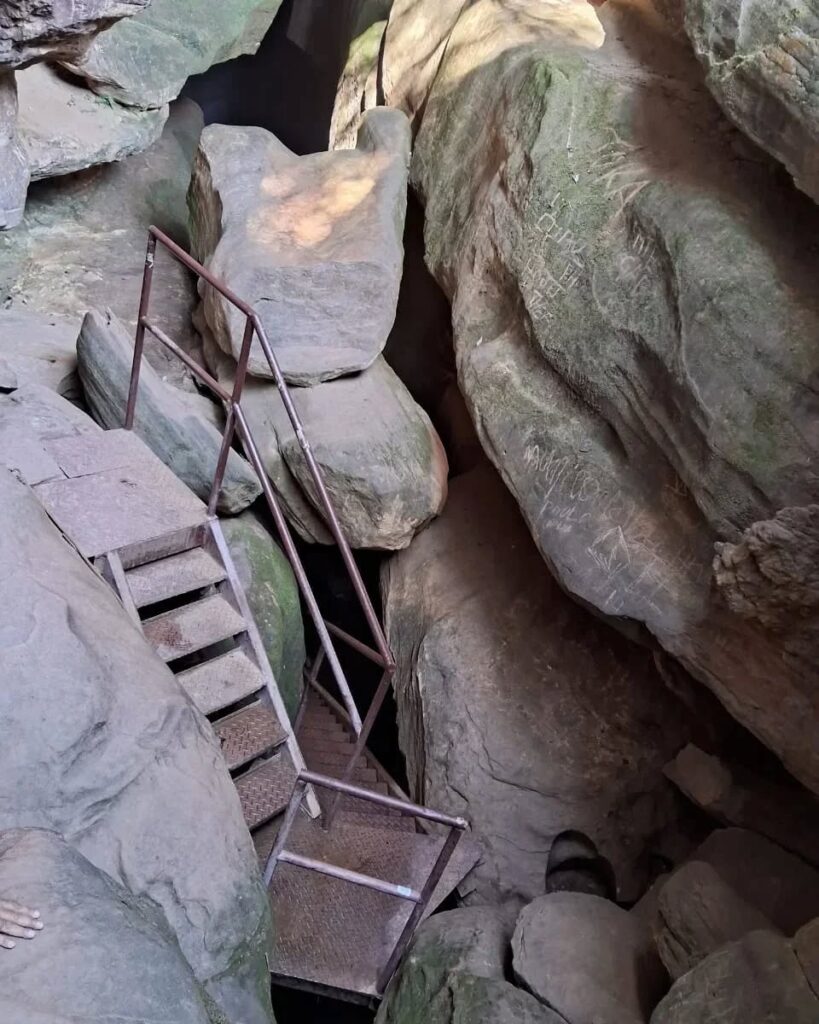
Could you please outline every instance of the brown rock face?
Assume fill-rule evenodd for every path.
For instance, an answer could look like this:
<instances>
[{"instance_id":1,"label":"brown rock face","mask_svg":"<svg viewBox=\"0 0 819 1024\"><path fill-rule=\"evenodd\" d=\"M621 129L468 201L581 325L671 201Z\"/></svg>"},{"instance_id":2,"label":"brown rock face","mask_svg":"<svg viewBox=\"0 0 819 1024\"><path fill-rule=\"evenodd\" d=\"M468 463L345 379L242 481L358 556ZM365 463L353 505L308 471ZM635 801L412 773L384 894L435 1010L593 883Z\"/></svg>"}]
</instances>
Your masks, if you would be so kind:
<instances>
[{"instance_id":1,"label":"brown rock face","mask_svg":"<svg viewBox=\"0 0 819 1024\"><path fill-rule=\"evenodd\" d=\"M816 640L809 623L813 599L794 588L801 572L810 589L813 571L793 563L792 583L780 579L784 564L764 580L766 611L727 561L713 574L714 543L767 547L766 563L785 559L784 542L753 524L772 523L795 536L797 513L776 517L781 509L807 509L818 501L816 380L819 319L815 282L817 210L727 122L702 81L702 72L687 41L673 38L648 0L611 0L603 5L477 0L440 27L433 74L402 45L398 14L404 5L440 21L442 4L395 5L386 33L383 72L405 59L401 88L418 123L411 178L425 205L427 262L451 301L459 380L484 448L518 502L541 554L566 590L635 635L650 635L712 689L730 712L770 747L805 785L819 793L819 694L815 686ZM799 615L770 614L784 599Z\"/></svg>"},{"instance_id":2,"label":"brown rock face","mask_svg":"<svg viewBox=\"0 0 819 1024\"><path fill-rule=\"evenodd\" d=\"M478 896L495 900L509 894L531 899L543 892L547 852L555 835L566 829L584 830L616 866L622 896L635 895L639 874L635 865L649 838L669 820L668 792L661 778L664 751L676 751L684 744L687 727L682 707L666 689L649 654L569 600L543 565L511 497L493 471L485 465L451 482L449 499L440 517L419 534L408 549L387 562L381 579L389 638L399 666L395 679L400 735L414 794L429 803L469 817L486 856L471 878Z\"/></svg>"}]
</instances>

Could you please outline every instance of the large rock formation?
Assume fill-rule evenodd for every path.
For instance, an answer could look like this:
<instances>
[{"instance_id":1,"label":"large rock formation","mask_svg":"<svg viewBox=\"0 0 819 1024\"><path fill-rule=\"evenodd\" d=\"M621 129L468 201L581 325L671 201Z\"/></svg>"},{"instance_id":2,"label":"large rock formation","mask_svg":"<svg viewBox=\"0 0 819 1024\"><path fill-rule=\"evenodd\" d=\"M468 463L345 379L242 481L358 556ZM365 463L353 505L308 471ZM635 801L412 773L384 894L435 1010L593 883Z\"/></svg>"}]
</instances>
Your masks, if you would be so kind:
<instances>
[{"instance_id":1,"label":"large rock formation","mask_svg":"<svg viewBox=\"0 0 819 1024\"><path fill-rule=\"evenodd\" d=\"M651 1024L766 1024L775 1020L779 1024L814 1024L819 1017L819 997L810 984L791 943L774 933L756 930L737 942L724 946L678 980L651 1016Z\"/></svg>"},{"instance_id":2,"label":"large rock formation","mask_svg":"<svg viewBox=\"0 0 819 1024\"><path fill-rule=\"evenodd\" d=\"M215 125L203 131L190 189L193 253L258 313L286 378L291 382L310 385L370 366L384 347L395 316L401 274L409 147L406 119L398 111L373 110L363 122L356 151L296 156L264 129ZM204 314L218 346L238 359L246 317L212 288L204 288ZM274 375L255 344L250 361L250 373L268 378Z\"/></svg>"},{"instance_id":3,"label":"large rock formation","mask_svg":"<svg viewBox=\"0 0 819 1024\"><path fill-rule=\"evenodd\" d=\"M70 400L79 400L80 386L76 373L76 344L79 322L75 319L44 315L20 309L0 310L0 364L5 368L4 389L10 390L28 383L45 385Z\"/></svg>"},{"instance_id":4,"label":"large rock formation","mask_svg":"<svg viewBox=\"0 0 819 1024\"><path fill-rule=\"evenodd\" d=\"M381 356L367 370L308 388L291 388L290 393L346 537L353 547L393 550L406 547L416 532L443 508L447 491L447 459L431 421ZM271 480L291 523L308 542L327 543L332 539L323 519L324 510L300 443L273 383L248 377L241 404ZM205 356L220 382L231 385L236 365L214 345L206 331Z\"/></svg>"},{"instance_id":5,"label":"large rock formation","mask_svg":"<svg viewBox=\"0 0 819 1024\"><path fill-rule=\"evenodd\" d=\"M95 34L122 18L134 15L147 6L152 0L84 0L80 4L74 0L4 0L0 12L0 66L18 67L46 59L71 58L81 54Z\"/></svg>"},{"instance_id":6,"label":"large rock formation","mask_svg":"<svg viewBox=\"0 0 819 1024\"><path fill-rule=\"evenodd\" d=\"M89 308L110 308L133 330L138 312L148 224L154 223L183 245L188 245L185 197L192 161L203 122L200 109L188 100L176 104L160 141L140 155L87 173L41 183L32 188L24 220L17 229L0 236L0 306L77 317L78 324ZM151 316L184 348L191 348L194 337L190 317L196 295L188 274L180 265L160 252L153 278ZM181 380L182 366L174 357L169 358L149 339L146 345L148 356L167 379Z\"/></svg>"},{"instance_id":7,"label":"large rock formation","mask_svg":"<svg viewBox=\"0 0 819 1024\"><path fill-rule=\"evenodd\" d=\"M209 501L222 444L222 431L216 427L218 411L210 399L198 394L184 392L166 383L148 363L144 362L141 368L133 429L166 465L204 501ZM132 338L112 312L92 310L85 316L77 343L78 368L87 402L96 420L108 430L124 426L134 351ZM217 507L222 513L237 513L248 507L261 493L261 484L249 464L237 452L229 451Z\"/></svg>"},{"instance_id":8,"label":"large rock formation","mask_svg":"<svg viewBox=\"0 0 819 1024\"><path fill-rule=\"evenodd\" d=\"M408 550L388 561L381 576L388 636L399 666L394 681L399 717L399 735L413 794L425 803L468 817L485 856L470 878L480 897L495 899L504 893L531 899L543 892L547 852L555 835L568 828L584 830L616 865L623 896L636 896L637 862L646 844L670 819L669 793L661 779L664 751L678 750L688 729L682 706L667 691L650 655L566 598L541 561L512 500L491 468L485 466L452 481L449 499L441 517L419 535Z\"/></svg>"},{"instance_id":9,"label":"large rock formation","mask_svg":"<svg viewBox=\"0 0 819 1024\"><path fill-rule=\"evenodd\" d=\"M753 139L786 165L798 186L819 203L819 92L816 85L819 74L819 3L812 0L706 0L683 0L685 27L696 53L706 69L708 86L728 116Z\"/></svg>"},{"instance_id":10,"label":"large rock formation","mask_svg":"<svg viewBox=\"0 0 819 1024\"><path fill-rule=\"evenodd\" d=\"M218 1024L208 1009L209 999L197 982L158 906L146 896L136 896L97 868L52 832L30 829L0 831L0 893L39 908L46 925L33 943L19 942L13 953L0 957L0 1017L11 1024L63 1024L67 1021L166 1021L170 1024Z\"/></svg>"},{"instance_id":11,"label":"large rock formation","mask_svg":"<svg viewBox=\"0 0 819 1024\"><path fill-rule=\"evenodd\" d=\"M665 973L652 943L651 935L640 920L606 899L580 892L555 892L541 897L524 908L517 922L512 942L513 970L517 981L571 1024L644 1024L667 986Z\"/></svg>"},{"instance_id":12,"label":"large rock formation","mask_svg":"<svg viewBox=\"0 0 819 1024\"><path fill-rule=\"evenodd\" d=\"M646 0L556 4L481 0L463 9L444 42L433 82L422 65L409 109L422 110L411 174L425 204L428 263L452 300L459 378L484 446L518 501L544 559L565 588L578 600L662 645L711 688L734 715L768 745L804 783L819 792L819 694L804 661L784 657L780 634L740 615L714 586L711 566L715 541L739 542L754 523L771 520L782 507L802 508L817 501L815 398L812 393L819 314L813 275L819 212L729 126L703 85L701 70L689 48L670 37ZM385 79L402 35L388 26L384 58ZM440 18L441 3L415 0L414 14Z\"/></svg>"},{"instance_id":13,"label":"large rock formation","mask_svg":"<svg viewBox=\"0 0 819 1024\"><path fill-rule=\"evenodd\" d=\"M122 22L99 37L82 54L66 63L71 70L85 79L95 91L130 106L160 107L178 96L187 78L208 68L213 64L232 59L242 54L255 52L279 9L283 0L221 0L217 5L205 0L153 0L146 10L134 19Z\"/></svg>"},{"instance_id":14,"label":"large rock formation","mask_svg":"<svg viewBox=\"0 0 819 1024\"><path fill-rule=\"evenodd\" d=\"M409 952L389 988L376 1017L376 1024L417 1024L421 1019L430 1024L563 1024L562 1018L540 1004L530 995L516 988L506 980L505 973L515 915L507 910L483 907L458 910L438 915L426 922L417 933Z\"/></svg>"},{"instance_id":15,"label":"large rock formation","mask_svg":"<svg viewBox=\"0 0 819 1024\"><path fill-rule=\"evenodd\" d=\"M6 471L0 472L0 675L0 717L14 741L0 747L0 828L45 828L61 833L74 849L136 896L148 898L161 907L191 968L230 1020L259 1024L269 1021L269 978L265 956L269 935L269 908L240 806L212 730L132 623L111 591L59 534L28 488ZM36 412L28 431L49 429ZM62 402L77 418L83 414L46 390L53 403ZM16 401L17 410L26 413L25 402Z\"/></svg>"},{"instance_id":16,"label":"large rock formation","mask_svg":"<svg viewBox=\"0 0 819 1024\"><path fill-rule=\"evenodd\" d=\"M50 66L38 65L17 73L19 104L19 134L33 180L71 173L99 164L117 161L147 148L159 138L168 113L167 107L149 111L135 110L116 103L106 102Z\"/></svg>"}]
</instances>

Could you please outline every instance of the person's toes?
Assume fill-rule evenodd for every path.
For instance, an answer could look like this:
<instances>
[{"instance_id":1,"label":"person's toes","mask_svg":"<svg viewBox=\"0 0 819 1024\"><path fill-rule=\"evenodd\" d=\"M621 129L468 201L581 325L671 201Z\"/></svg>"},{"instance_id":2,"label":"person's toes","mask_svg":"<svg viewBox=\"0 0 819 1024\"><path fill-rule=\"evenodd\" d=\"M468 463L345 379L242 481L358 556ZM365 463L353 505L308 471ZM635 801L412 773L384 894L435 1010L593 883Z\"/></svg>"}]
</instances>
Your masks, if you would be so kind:
<instances>
[{"instance_id":1,"label":"person's toes","mask_svg":"<svg viewBox=\"0 0 819 1024\"><path fill-rule=\"evenodd\" d=\"M0 937L0 947L8 949L14 949L16 945L14 941L8 938Z\"/></svg>"}]
</instances>

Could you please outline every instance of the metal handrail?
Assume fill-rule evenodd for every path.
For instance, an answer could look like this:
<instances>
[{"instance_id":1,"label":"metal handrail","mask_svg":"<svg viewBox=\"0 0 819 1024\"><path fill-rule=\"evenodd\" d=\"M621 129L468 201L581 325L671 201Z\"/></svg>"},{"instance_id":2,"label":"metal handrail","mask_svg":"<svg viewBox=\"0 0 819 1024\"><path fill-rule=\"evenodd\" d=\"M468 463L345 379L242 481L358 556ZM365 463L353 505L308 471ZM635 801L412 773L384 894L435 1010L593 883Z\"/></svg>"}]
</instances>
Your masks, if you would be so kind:
<instances>
[{"instance_id":1,"label":"metal handrail","mask_svg":"<svg viewBox=\"0 0 819 1024\"><path fill-rule=\"evenodd\" d=\"M215 513L234 436L237 432L257 476L321 643L320 654L326 657L357 737L356 748L344 776L348 778L371 729L395 668L395 661L337 516L285 380L263 326L254 309L153 224L149 230L124 428L133 429L146 330L189 368L191 372L223 402L227 416L208 506L209 515ZM250 352L254 336L262 349L313 479L328 527L341 552L344 563L377 650L373 649L326 622L320 611L296 547L286 518L277 499L241 405L241 397L247 374ZM246 317L244 335L232 388L230 392L185 352L148 317L157 242L161 244L171 256L219 292ZM330 632L354 649L383 667L384 673L363 724L332 640Z\"/></svg>"},{"instance_id":2,"label":"metal handrail","mask_svg":"<svg viewBox=\"0 0 819 1024\"><path fill-rule=\"evenodd\" d=\"M383 993L422 918L435 889L468 822L463 818L455 817L400 799L386 795L303 769L298 775L283 822L265 866L263 877L265 886L269 886L278 864L283 863L322 874L411 902L414 906L385 965L380 972L376 985L377 994ZM336 797L346 795L411 816L446 826L449 830L426 880L420 891L296 853L284 847L309 786L335 791Z\"/></svg>"}]
</instances>

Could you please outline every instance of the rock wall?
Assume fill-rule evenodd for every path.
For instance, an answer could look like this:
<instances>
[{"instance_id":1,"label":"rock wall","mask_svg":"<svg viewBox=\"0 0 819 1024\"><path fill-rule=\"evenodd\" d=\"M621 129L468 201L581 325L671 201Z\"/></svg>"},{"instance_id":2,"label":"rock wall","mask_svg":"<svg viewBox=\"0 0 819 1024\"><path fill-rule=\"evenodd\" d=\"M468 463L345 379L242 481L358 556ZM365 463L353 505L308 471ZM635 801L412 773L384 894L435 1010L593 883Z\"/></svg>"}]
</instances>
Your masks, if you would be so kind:
<instances>
[{"instance_id":1,"label":"rock wall","mask_svg":"<svg viewBox=\"0 0 819 1024\"><path fill-rule=\"evenodd\" d=\"M781 630L752 617L730 596L721 561L713 572L714 543L738 544L785 508L807 510L817 499L815 374L819 308L813 276L819 210L783 181L776 168L731 127L713 101L688 43L672 35L648 0L611 0L603 5L482 0L463 6L408 0L393 6L382 57L386 98L413 114L418 128L410 176L425 205L427 261L452 302L459 380L484 447L518 502L543 557L566 591L633 634L657 642L685 665L807 785L819 791L817 694L803 656L793 657ZM419 62L413 39L424 22L430 58ZM784 600L805 607L801 589Z\"/></svg>"},{"instance_id":2,"label":"rock wall","mask_svg":"<svg viewBox=\"0 0 819 1024\"><path fill-rule=\"evenodd\" d=\"M543 892L546 858L554 836L566 829L581 829L593 838L618 869L623 898L635 898L646 880L645 853L677 813L661 774L665 756L678 750L690 728L683 706L668 692L649 653L594 618L564 595L543 564L513 501L490 466L485 465L452 481L448 501L441 516L383 568L382 585L388 638L399 664L394 679L401 741L413 795L425 803L468 818L485 855L464 888L476 899L532 898Z\"/></svg>"}]
</instances>

